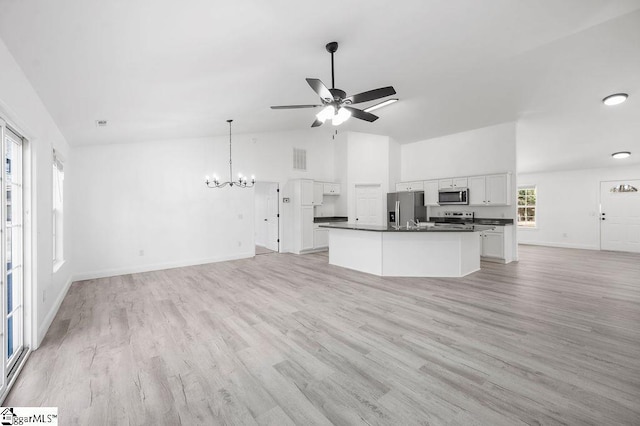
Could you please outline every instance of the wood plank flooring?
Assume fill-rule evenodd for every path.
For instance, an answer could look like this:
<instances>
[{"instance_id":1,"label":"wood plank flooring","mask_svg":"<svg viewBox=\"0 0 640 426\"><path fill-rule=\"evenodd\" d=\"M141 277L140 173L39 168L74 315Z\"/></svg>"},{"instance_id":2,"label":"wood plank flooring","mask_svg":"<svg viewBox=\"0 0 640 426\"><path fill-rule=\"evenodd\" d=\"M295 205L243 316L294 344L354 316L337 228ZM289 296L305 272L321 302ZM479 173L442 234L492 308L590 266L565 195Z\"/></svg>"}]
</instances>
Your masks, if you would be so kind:
<instances>
[{"instance_id":1,"label":"wood plank flooring","mask_svg":"<svg viewBox=\"0 0 640 426\"><path fill-rule=\"evenodd\" d=\"M73 284L40 349L33 353L4 405L13 406L58 406L61 424L237 425L339 425L358 424L405 425L640 424L640 256L631 254L520 246L521 261L507 265L483 263L481 271L462 279L382 278L328 265L326 253L307 255L270 254L243 260L79 282Z\"/></svg>"}]
</instances>

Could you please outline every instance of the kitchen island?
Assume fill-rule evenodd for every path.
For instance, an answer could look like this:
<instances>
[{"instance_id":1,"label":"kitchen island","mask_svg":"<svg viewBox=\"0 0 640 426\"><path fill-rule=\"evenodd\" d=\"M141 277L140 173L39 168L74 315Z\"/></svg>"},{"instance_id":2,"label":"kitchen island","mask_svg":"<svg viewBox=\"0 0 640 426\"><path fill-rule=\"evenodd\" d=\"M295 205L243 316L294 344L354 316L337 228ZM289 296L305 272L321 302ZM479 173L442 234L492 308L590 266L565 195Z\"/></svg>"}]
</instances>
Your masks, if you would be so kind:
<instances>
[{"instance_id":1,"label":"kitchen island","mask_svg":"<svg viewBox=\"0 0 640 426\"><path fill-rule=\"evenodd\" d=\"M329 263L334 265L382 276L419 277L462 277L480 269L480 232L494 228L490 226L468 225L439 225L429 224L423 227L405 228L396 228L383 226L357 225L345 223L320 225L329 229Z\"/></svg>"}]
</instances>

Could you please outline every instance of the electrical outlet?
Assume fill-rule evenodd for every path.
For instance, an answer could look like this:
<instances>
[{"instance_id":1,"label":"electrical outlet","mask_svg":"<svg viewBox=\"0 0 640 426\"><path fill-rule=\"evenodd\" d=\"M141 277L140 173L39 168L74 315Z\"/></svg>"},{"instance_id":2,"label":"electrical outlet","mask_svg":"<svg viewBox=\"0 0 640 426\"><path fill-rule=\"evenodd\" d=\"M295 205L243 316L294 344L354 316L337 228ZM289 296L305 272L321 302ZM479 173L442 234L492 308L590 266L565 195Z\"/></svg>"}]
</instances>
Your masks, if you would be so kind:
<instances>
[{"instance_id":1,"label":"electrical outlet","mask_svg":"<svg viewBox=\"0 0 640 426\"><path fill-rule=\"evenodd\" d=\"M144 256L144 250L140 249L142 250L139 250L139 256Z\"/></svg>"},{"instance_id":2,"label":"electrical outlet","mask_svg":"<svg viewBox=\"0 0 640 426\"><path fill-rule=\"evenodd\" d=\"M566 233L564 233L562 234L563 238L568 238L568 234Z\"/></svg>"},{"instance_id":3,"label":"electrical outlet","mask_svg":"<svg viewBox=\"0 0 640 426\"><path fill-rule=\"evenodd\" d=\"M239 214L238 215L238 219L242 220L243 218L243 214L241 213Z\"/></svg>"},{"instance_id":4,"label":"electrical outlet","mask_svg":"<svg viewBox=\"0 0 640 426\"><path fill-rule=\"evenodd\" d=\"M238 247L241 247L242 246L242 242L240 241L237 242Z\"/></svg>"}]
</instances>

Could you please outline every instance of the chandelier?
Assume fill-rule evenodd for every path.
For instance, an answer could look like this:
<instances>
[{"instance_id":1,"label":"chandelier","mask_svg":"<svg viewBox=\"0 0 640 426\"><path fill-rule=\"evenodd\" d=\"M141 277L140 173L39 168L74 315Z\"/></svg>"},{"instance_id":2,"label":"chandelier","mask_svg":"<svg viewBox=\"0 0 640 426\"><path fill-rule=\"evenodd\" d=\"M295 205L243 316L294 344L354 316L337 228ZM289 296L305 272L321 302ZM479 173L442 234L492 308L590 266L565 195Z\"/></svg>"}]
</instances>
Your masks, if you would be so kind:
<instances>
[{"instance_id":1,"label":"chandelier","mask_svg":"<svg viewBox=\"0 0 640 426\"><path fill-rule=\"evenodd\" d=\"M252 175L251 178L250 183L248 183L247 177L239 173L238 175L238 179L234 181L233 178L232 164L231 145L232 141L231 136L231 124L233 120L230 119L226 121L229 123L229 181L223 182L221 183L216 175L213 176L213 180L211 180L209 176L206 176L205 181L207 187L212 188L223 188L227 185L231 187L236 186L242 188L249 188L254 186L255 182L255 176Z\"/></svg>"}]
</instances>

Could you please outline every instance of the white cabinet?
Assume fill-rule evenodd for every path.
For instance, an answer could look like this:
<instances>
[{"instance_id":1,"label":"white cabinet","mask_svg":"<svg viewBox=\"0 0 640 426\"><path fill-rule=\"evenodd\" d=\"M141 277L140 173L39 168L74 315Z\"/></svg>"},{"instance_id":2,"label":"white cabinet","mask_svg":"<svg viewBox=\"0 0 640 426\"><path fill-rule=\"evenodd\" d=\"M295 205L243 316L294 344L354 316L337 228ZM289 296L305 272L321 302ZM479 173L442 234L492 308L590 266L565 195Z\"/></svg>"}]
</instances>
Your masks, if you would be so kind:
<instances>
[{"instance_id":1,"label":"white cabinet","mask_svg":"<svg viewBox=\"0 0 640 426\"><path fill-rule=\"evenodd\" d=\"M396 192L418 191L420 191L424 190L423 181L413 181L411 182L405 182L397 183L396 186Z\"/></svg>"},{"instance_id":2,"label":"white cabinet","mask_svg":"<svg viewBox=\"0 0 640 426\"><path fill-rule=\"evenodd\" d=\"M510 263L513 259L513 252L512 248L513 244L512 238L513 234L512 225L507 225L505 226L498 226L491 230L480 232L480 252L483 260L504 263Z\"/></svg>"},{"instance_id":3,"label":"white cabinet","mask_svg":"<svg viewBox=\"0 0 640 426\"><path fill-rule=\"evenodd\" d=\"M301 245L300 247L301 251L305 250L309 250L314 248L314 232L313 224L314 214L313 207L303 206L301 209Z\"/></svg>"},{"instance_id":4,"label":"white cabinet","mask_svg":"<svg viewBox=\"0 0 640 426\"><path fill-rule=\"evenodd\" d=\"M314 181L305 179L291 180L287 185L290 189L291 199L291 203L290 207L292 215L290 230L284 232L290 232L290 247L292 252L297 254L314 249Z\"/></svg>"},{"instance_id":5,"label":"white cabinet","mask_svg":"<svg viewBox=\"0 0 640 426\"><path fill-rule=\"evenodd\" d=\"M322 205L323 200L324 186L327 185L320 182L315 182L314 184L314 188L313 205L315 206Z\"/></svg>"},{"instance_id":6,"label":"white cabinet","mask_svg":"<svg viewBox=\"0 0 640 426\"><path fill-rule=\"evenodd\" d=\"M477 176L468 178L469 200L469 205L486 205L486 189L485 191L486 181L485 176Z\"/></svg>"},{"instance_id":7,"label":"white cabinet","mask_svg":"<svg viewBox=\"0 0 640 426\"><path fill-rule=\"evenodd\" d=\"M340 195L341 189L341 187L339 183L323 183L323 194L326 195Z\"/></svg>"},{"instance_id":8,"label":"white cabinet","mask_svg":"<svg viewBox=\"0 0 640 426\"><path fill-rule=\"evenodd\" d=\"M314 227L314 249L320 249L327 248L329 244L329 229L325 228L320 228L317 224Z\"/></svg>"},{"instance_id":9,"label":"white cabinet","mask_svg":"<svg viewBox=\"0 0 640 426\"><path fill-rule=\"evenodd\" d=\"M498 175L492 175L486 176L486 192L487 204L492 205L510 205L510 182L509 175L505 174Z\"/></svg>"},{"instance_id":10,"label":"white cabinet","mask_svg":"<svg viewBox=\"0 0 640 426\"><path fill-rule=\"evenodd\" d=\"M499 174L497 175L478 176L468 178L469 184L469 205L499 206L510 205L510 174Z\"/></svg>"},{"instance_id":11,"label":"white cabinet","mask_svg":"<svg viewBox=\"0 0 640 426\"><path fill-rule=\"evenodd\" d=\"M424 206L438 206L438 200L439 180L432 180L423 182L424 192Z\"/></svg>"},{"instance_id":12,"label":"white cabinet","mask_svg":"<svg viewBox=\"0 0 640 426\"><path fill-rule=\"evenodd\" d=\"M504 258L504 248L503 233L487 231L483 233L482 244L482 256L485 257Z\"/></svg>"},{"instance_id":13,"label":"white cabinet","mask_svg":"<svg viewBox=\"0 0 640 426\"><path fill-rule=\"evenodd\" d=\"M440 179L438 182L438 189L447 189L466 188L468 184L467 178L466 177L462 178L458 178Z\"/></svg>"},{"instance_id":14,"label":"white cabinet","mask_svg":"<svg viewBox=\"0 0 640 426\"><path fill-rule=\"evenodd\" d=\"M313 180L303 179L299 181L300 189L299 187L300 201L300 205L305 206L313 206L314 200L314 184Z\"/></svg>"}]
</instances>

